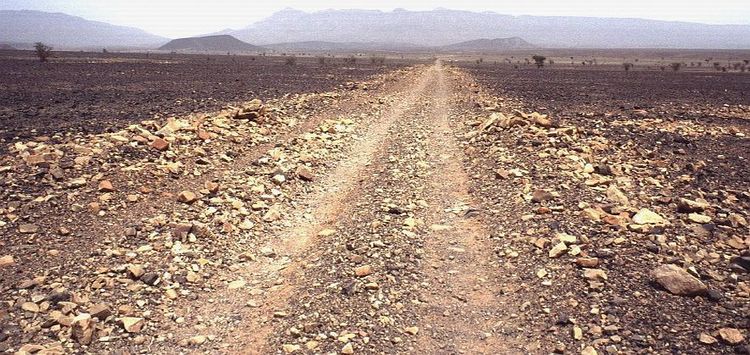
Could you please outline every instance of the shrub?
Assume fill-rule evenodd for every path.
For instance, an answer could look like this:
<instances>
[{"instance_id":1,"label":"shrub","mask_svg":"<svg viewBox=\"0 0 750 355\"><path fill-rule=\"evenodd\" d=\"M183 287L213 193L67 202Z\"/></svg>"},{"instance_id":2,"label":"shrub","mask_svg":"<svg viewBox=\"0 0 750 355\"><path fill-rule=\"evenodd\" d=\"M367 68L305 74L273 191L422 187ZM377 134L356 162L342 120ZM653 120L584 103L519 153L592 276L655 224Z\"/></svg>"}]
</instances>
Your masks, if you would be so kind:
<instances>
[{"instance_id":1,"label":"shrub","mask_svg":"<svg viewBox=\"0 0 750 355\"><path fill-rule=\"evenodd\" d=\"M679 71L682 65L682 63L678 62L674 62L670 64L670 68L671 67L673 71Z\"/></svg>"},{"instance_id":2,"label":"shrub","mask_svg":"<svg viewBox=\"0 0 750 355\"><path fill-rule=\"evenodd\" d=\"M532 58L538 68L542 68L547 57L539 55L534 55Z\"/></svg>"},{"instance_id":3,"label":"shrub","mask_svg":"<svg viewBox=\"0 0 750 355\"><path fill-rule=\"evenodd\" d=\"M380 64L380 65L384 64L385 60L385 57L376 57L374 56L370 58L371 62L371 64Z\"/></svg>"},{"instance_id":4,"label":"shrub","mask_svg":"<svg viewBox=\"0 0 750 355\"><path fill-rule=\"evenodd\" d=\"M353 65L356 64L356 57L354 55L350 55L352 56L343 59L344 63L347 64Z\"/></svg>"},{"instance_id":5,"label":"shrub","mask_svg":"<svg viewBox=\"0 0 750 355\"><path fill-rule=\"evenodd\" d=\"M634 66L633 63L632 63L627 62L622 64L625 71L630 71L633 67Z\"/></svg>"},{"instance_id":6,"label":"shrub","mask_svg":"<svg viewBox=\"0 0 750 355\"><path fill-rule=\"evenodd\" d=\"M318 64L323 65L325 64L326 58L322 56L318 56L317 59Z\"/></svg>"},{"instance_id":7,"label":"shrub","mask_svg":"<svg viewBox=\"0 0 750 355\"><path fill-rule=\"evenodd\" d=\"M35 48L35 52L37 56L41 62L46 62L51 55L52 53L53 48L44 44L44 43L40 42L36 42L34 48Z\"/></svg>"},{"instance_id":8,"label":"shrub","mask_svg":"<svg viewBox=\"0 0 750 355\"><path fill-rule=\"evenodd\" d=\"M297 60L296 56L288 56L287 58L286 56L285 63L287 65L292 66L296 65L297 61Z\"/></svg>"}]
</instances>

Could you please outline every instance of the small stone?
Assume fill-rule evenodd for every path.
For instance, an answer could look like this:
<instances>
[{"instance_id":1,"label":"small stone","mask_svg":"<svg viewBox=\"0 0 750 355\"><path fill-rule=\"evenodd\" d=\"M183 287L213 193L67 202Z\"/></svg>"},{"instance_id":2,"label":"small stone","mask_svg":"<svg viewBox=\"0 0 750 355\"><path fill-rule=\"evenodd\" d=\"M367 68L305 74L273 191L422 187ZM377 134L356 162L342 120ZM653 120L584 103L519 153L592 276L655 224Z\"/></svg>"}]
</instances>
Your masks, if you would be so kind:
<instances>
[{"instance_id":1,"label":"small stone","mask_svg":"<svg viewBox=\"0 0 750 355\"><path fill-rule=\"evenodd\" d=\"M281 174L277 174L272 177L272 182L277 185L282 185L285 181L286 183L286 178L285 176Z\"/></svg>"},{"instance_id":2,"label":"small stone","mask_svg":"<svg viewBox=\"0 0 750 355\"><path fill-rule=\"evenodd\" d=\"M348 343L341 349L341 353L351 355L349 354L354 354L354 351L352 343Z\"/></svg>"},{"instance_id":3,"label":"small stone","mask_svg":"<svg viewBox=\"0 0 750 355\"><path fill-rule=\"evenodd\" d=\"M180 192L177 199L178 201L183 203L190 204L196 201L198 199L197 198L196 194L190 191L183 191L181 192Z\"/></svg>"},{"instance_id":4,"label":"small stone","mask_svg":"<svg viewBox=\"0 0 750 355\"><path fill-rule=\"evenodd\" d=\"M151 147L159 151L165 151L169 149L170 143L165 140L161 138L157 138L151 143Z\"/></svg>"},{"instance_id":5,"label":"small stone","mask_svg":"<svg viewBox=\"0 0 750 355\"><path fill-rule=\"evenodd\" d=\"M531 201L537 203L539 203L551 200L555 197L549 192L545 190L538 189L533 192L532 195Z\"/></svg>"},{"instance_id":6,"label":"small stone","mask_svg":"<svg viewBox=\"0 0 750 355\"><path fill-rule=\"evenodd\" d=\"M33 224L21 224L18 229L20 233L25 234L31 234L36 233L39 231L39 227L37 225Z\"/></svg>"},{"instance_id":7,"label":"small stone","mask_svg":"<svg viewBox=\"0 0 750 355\"><path fill-rule=\"evenodd\" d=\"M572 328L572 332L571 334L574 340L582 340L583 336L583 333L581 328L577 326L575 326Z\"/></svg>"},{"instance_id":8,"label":"small stone","mask_svg":"<svg viewBox=\"0 0 750 355\"><path fill-rule=\"evenodd\" d=\"M262 256L272 258L276 257L277 255L275 251L272 247L266 246L265 247L261 247L259 251L261 255Z\"/></svg>"},{"instance_id":9,"label":"small stone","mask_svg":"<svg viewBox=\"0 0 750 355\"><path fill-rule=\"evenodd\" d=\"M607 279L607 275L605 271L601 269L584 269L584 278L595 281L606 281Z\"/></svg>"},{"instance_id":10,"label":"small stone","mask_svg":"<svg viewBox=\"0 0 750 355\"><path fill-rule=\"evenodd\" d=\"M146 284L152 286L156 285L160 280L160 277L158 273L154 272L150 272L148 273L144 273L139 279Z\"/></svg>"},{"instance_id":11,"label":"small stone","mask_svg":"<svg viewBox=\"0 0 750 355\"><path fill-rule=\"evenodd\" d=\"M207 337L203 335L198 335L191 337L189 340L189 344L192 345L198 346L203 344L207 341Z\"/></svg>"},{"instance_id":12,"label":"small stone","mask_svg":"<svg viewBox=\"0 0 750 355\"><path fill-rule=\"evenodd\" d=\"M130 277L134 279L138 279L145 274L145 269L140 265L134 265L136 264L128 266L127 270Z\"/></svg>"},{"instance_id":13,"label":"small stone","mask_svg":"<svg viewBox=\"0 0 750 355\"><path fill-rule=\"evenodd\" d=\"M633 221L638 224L666 224L666 220L658 214L646 208L642 208L633 218Z\"/></svg>"},{"instance_id":14,"label":"small stone","mask_svg":"<svg viewBox=\"0 0 750 355\"><path fill-rule=\"evenodd\" d=\"M710 335L705 333L701 333L698 338L701 343L706 344L715 344L718 340L714 337Z\"/></svg>"},{"instance_id":15,"label":"small stone","mask_svg":"<svg viewBox=\"0 0 750 355\"><path fill-rule=\"evenodd\" d=\"M355 268L355 271L356 276L360 277L364 277L369 275L373 273L373 268L369 265L365 265Z\"/></svg>"},{"instance_id":16,"label":"small stone","mask_svg":"<svg viewBox=\"0 0 750 355\"><path fill-rule=\"evenodd\" d=\"M687 216L689 220L695 223L702 224L706 224L711 222L711 217L702 214L696 213L691 213Z\"/></svg>"},{"instance_id":17,"label":"small stone","mask_svg":"<svg viewBox=\"0 0 750 355\"><path fill-rule=\"evenodd\" d=\"M336 232L336 230L332 229L322 229L318 234L318 236L323 237L328 237L334 235Z\"/></svg>"},{"instance_id":18,"label":"small stone","mask_svg":"<svg viewBox=\"0 0 750 355\"><path fill-rule=\"evenodd\" d=\"M33 302L24 302L21 306L22 309L26 311L34 313L38 313L40 310L40 306Z\"/></svg>"},{"instance_id":19,"label":"small stone","mask_svg":"<svg viewBox=\"0 0 750 355\"><path fill-rule=\"evenodd\" d=\"M165 291L165 295L168 299L173 300L177 299L178 297L178 293L173 289L169 289Z\"/></svg>"},{"instance_id":20,"label":"small stone","mask_svg":"<svg viewBox=\"0 0 750 355\"><path fill-rule=\"evenodd\" d=\"M284 344L282 347L283 351L288 354L293 353L301 349L302 348L298 345L294 344Z\"/></svg>"},{"instance_id":21,"label":"small stone","mask_svg":"<svg viewBox=\"0 0 750 355\"><path fill-rule=\"evenodd\" d=\"M304 181L313 181L315 177L311 169L306 166L302 165L298 166L298 167L295 172L300 179Z\"/></svg>"},{"instance_id":22,"label":"small stone","mask_svg":"<svg viewBox=\"0 0 750 355\"><path fill-rule=\"evenodd\" d=\"M97 304L90 307L89 307L88 311L91 316L92 317L97 318L101 320L104 320L109 317L112 313L109 307L105 304Z\"/></svg>"},{"instance_id":23,"label":"small stone","mask_svg":"<svg viewBox=\"0 0 750 355\"><path fill-rule=\"evenodd\" d=\"M228 284L228 289L233 290L241 288L245 286L246 284L247 283L243 280L235 280L237 281L233 281Z\"/></svg>"},{"instance_id":24,"label":"small stone","mask_svg":"<svg viewBox=\"0 0 750 355\"><path fill-rule=\"evenodd\" d=\"M734 328L720 328L719 331L719 335L721 339L730 344L734 345L742 343L744 341L744 337L742 333L738 329Z\"/></svg>"},{"instance_id":25,"label":"small stone","mask_svg":"<svg viewBox=\"0 0 750 355\"><path fill-rule=\"evenodd\" d=\"M403 330L407 333L413 335L417 335L419 331L419 328L415 326L411 326L413 327L407 327Z\"/></svg>"},{"instance_id":26,"label":"small stone","mask_svg":"<svg viewBox=\"0 0 750 355\"><path fill-rule=\"evenodd\" d=\"M14 257L11 255L5 255L1 257L0 258L0 267L6 267L14 265L15 263Z\"/></svg>"},{"instance_id":27,"label":"small stone","mask_svg":"<svg viewBox=\"0 0 750 355\"><path fill-rule=\"evenodd\" d=\"M678 295L688 296L705 295L708 290L707 286L701 281L683 269L673 264L665 264L658 267L651 272L652 278L663 287L673 294Z\"/></svg>"},{"instance_id":28,"label":"small stone","mask_svg":"<svg viewBox=\"0 0 750 355\"><path fill-rule=\"evenodd\" d=\"M568 249L567 245L563 242L561 242L557 244L549 251L548 256L551 258L556 258L564 254Z\"/></svg>"},{"instance_id":29,"label":"small stone","mask_svg":"<svg viewBox=\"0 0 750 355\"><path fill-rule=\"evenodd\" d=\"M146 321L142 318L136 317L122 317L120 320L124 329L129 333L137 333L141 332Z\"/></svg>"},{"instance_id":30,"label":"small stone","mask_svg":"<svg viewBox=\"0 0 750 355\"><path fill-rule=\"evenodd\" d=\"M680 198L677 204L677 211L681 213L692 213L701 212L708 208L709 204L703 200L699 200L695 201L683 198Z\"/></svg>"},{"instance_id":31,"label":"small stone","mask_svg":"<svg viewBox=\"0 0 750 355\"><path fill-rule=\"evenodd\" d=\"M587 346L579 353L582 355L598 355L598 352L591 346Z\"/></svg>"},{"instance_id":32,"label":"small stone","mask_svg":"<svg viewBox=\"0 0 750 355\"><path fill-rule=\"evenodd\" d=\"M594 268L598 266L599 264L599 260L598 258L590 257L582 257L577 259L576 260L576 264L582 267L589 268Z\"/></svg>"},{"instance_id":33,"label":"small stone","mask_svg":"<svg viewBox=\"0 0 750 355\"><path fill-rule=\"evenodd\" d=\"M106 193L115 191L113 184L108 180L101 180L98 186L98 191Z\"/></svg>"}]
</instances>

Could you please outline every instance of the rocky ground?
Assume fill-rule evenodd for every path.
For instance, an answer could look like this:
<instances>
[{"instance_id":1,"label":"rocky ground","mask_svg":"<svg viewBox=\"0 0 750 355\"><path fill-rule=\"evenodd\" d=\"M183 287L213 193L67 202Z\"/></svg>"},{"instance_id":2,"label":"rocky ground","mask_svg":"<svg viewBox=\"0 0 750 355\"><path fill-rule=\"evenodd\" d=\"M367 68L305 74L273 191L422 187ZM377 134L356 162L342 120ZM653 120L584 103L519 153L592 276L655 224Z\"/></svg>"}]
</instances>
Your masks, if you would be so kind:
<instances>
[{"instance_id":1,"label":"rocky ground","mask_svg":"<svg viewBox=\"0 0 750 355\"><path fill-rule=\"evenodd\" d=\"M39 63L30 51L0 51L0 125L0 141L11 142L16 137L27 139L41 135L84 132L89 133L111 132L145 119L159 119L218 110L228 103L239 103L257 98L264 100L283 97L288 94L330 91L354 81L359 81L384 70L400 67L405 64L394 59L374 66L367 57L352 65L344 65L341 58L327 58L328 62L322 65L314 58L299 58L294 65L287 65L283 57L170 54L56 52L51 64Z\"/></svg>"},{"instance_id":2,"label":"rocky ground","mask_svg":"<svg viewBox=\"0 0 750 355\"><path fill-rule=\"evenodd\" d=\"M748 90L741 81L725 93L726 102L710 99L722 96L696 78L680 78L710 92L702 96L686 88L687 95L701 103L674 99L646 106L611 103L603 97L582 99L564 84L567 73L549 71L546 81L559 88L540 97L523 85L518 73L446 66L439 63L390 70L336 90L249 101L214 112L140 122L110 133L41 136L9 142L0 163L0 302L0 349L13 353L340 353L345 354L438 353L746 353L750 257L747 253L750 195L746 152L750 151L747 98L729 93Z\"/></svg>"}]
</instances>

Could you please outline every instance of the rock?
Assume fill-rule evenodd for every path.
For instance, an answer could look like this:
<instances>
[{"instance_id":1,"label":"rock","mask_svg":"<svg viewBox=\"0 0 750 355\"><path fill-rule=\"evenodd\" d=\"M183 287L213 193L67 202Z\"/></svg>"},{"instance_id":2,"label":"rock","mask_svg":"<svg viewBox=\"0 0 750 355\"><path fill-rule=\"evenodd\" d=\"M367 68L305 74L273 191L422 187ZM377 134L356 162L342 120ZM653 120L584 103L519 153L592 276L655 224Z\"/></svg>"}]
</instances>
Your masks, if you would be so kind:
<instances>
[{"instance_id":1,"label":"rock","mask_svg":"<svg viewBox=\"0 0 750 355\"><path fill-rule=\"evenodd\" d=\"M571 334L574 340L582 340L583 336L583 333L581 328L577 326L573 326Z\"/></svg>"},{"instance_id":2,"label":"rock","mask_svg":"<svg viewBox=\"0 0 750 355\"><path fill-rule=\"evenodd\" d=\"M207 181L204 185L204 186L209 193L213 195L217 194L219 190L220 186L219 184L215 182Z\"/></svg>"},{"instance_id":3,"label":"rock","mask_svg":"<svg viewBox=\"0 0 750 355\"><path fill-rule=\"evenodd\" d=\"M134 279L138 279L145 274L145 269L140 265L134 264L129 266L128 265L127 271L130 277Z\"/></svg>"},{"instance_id":4,"label":"rock","mask_svg":"<svg viewBox=\"0 0 750 355\"><path fill-rule=\"evenodd\" d=\"M273 183L277 185L281 185L286 182L286 177L282 174L276 174L271 179Z\"/></svg>"},{"instance_id":5,"label":"rock","mask_svg":"<svg viewBox=\"0 0 750 355\"><path fill-rule=\"evenodd\" d=\"M556 258L564 254L568 249L567 245L564 242L560 242L557 244L549 251L548 256L551 258Z\"/></svg>"},{"instance_id":6,"label":"rock","mask_svg":"<svg viewBox=\"0 0 750 355\"><path fill-rule=\"evenodd\" d=\"M720 328L719 331L719 335L721 339L730 344L735 345L742 343L744 341L744 337L740 330L733 328Z\"/></svg>"},{"instance_id":7,"label":"rock","mask_svg":"<svg viewBox=\"0 0 750 355\"><path fill-rule=\"evenodd\" d=\"M673 264L665 264L658 267L651 272L652 278L663 287L673 294L677 295L688 296L705 295L708 290L707 286L701 281L683 269Z\"/></svg>"},{"instance_id":8,"label":"rock","mask_svg":"<svg viewBox=\"0 0 750 355\"><path fill-rule=\"evenodd\" d=\"M411 326L413 327L408 327L404 328L404 331L409 334L413 335L417 335L419 331L419 328L415 326Z\"/></svg>"},{"instance_id":9,"label":"rock","mask_svg":"<svg viewBox=\"0 0 750 355\"><path fill-rule=\"evenodd\" d=\"M228 289L233 290L241 288L245 286L246 284L247 283L243 280L237 280L230 282L228 285Z\"/></svg>"},{"instance_id":10,"label":"rock","mask_svg":"<svg viewBox=\"0 0 750 355\"><path fill-rule=\"evenodd\" d=\"M537 189L532 194L532 196L531 201L535 203L539 203L551 200L555 197L551 194L551 193L545 190Z\"/></svg>"},{"instance_id":11,"label":"rock","mask_svg":"<svg viewBox=\"0 0 750 355\"><path fill-rule=\"evenodd\" d=\"M706 224L711 222L711 217L702 214L696 213L690 213L688 217L692 222L700 224Z\"/></svg>"},{"instance_id":12,"label":"rock","mask_svg":"<svg viewBox=\"0 0 750 355\"><path fill-rule=\"evenodd\" d=\"M373 273L373 268L369 265L364 265L359 267L355 268L355 275L359 277L362 277L367 276Z\"/></svg>"},{"instance_id":13,"label":"rock","mask_svg":"<svg viewBox=\"0 0 750 355\"><path fill-rule=\"evenodd\" d=\"M88 311L91 316L100 320L104 320L110 316L112 315L112 313L109 307L105 304L97 304L90 307L89 307Z\"/></svg>"},{"instance_id":14,"label":"rock","mask_svg":"<svg viewBox=\"0 0 750 355\"><path fill-rule=\"evenodd\" d=\"M72 322L72 337L82 344L86 345L91 343L94 333L95 328L94 326L94 321L90 314L85 313L81 313L74 318Z\"/></svg>"},{"instance_id":15,"label":"rock","mask_svg":"<svg viewBox=\"0 0 750 355\"><path fill-rule=\"evenodd\" d=\"M627 206L630 204L629 200L626 195L613 184L607 189L606 193L608 200L621 206Z\"/></svg>"},{"instance_id":16,"label":"rock","mask_svg":"<svg viewBox=\"0 0 750 355\"><path fill-rule=\"evenodd\" d=\"M271 222L279 220L281 218L281 214L278 206L272 206L264 215L262 219L267 222Z\"/></svg>"},{"instance_id":17,"label":"rock","mask_svg":"<svg viewBox=\"0 0 750 355\"><path fill-rule=\"evenodd\" d=\"M677 205L677 211L681 213L694 213L701 212L710 207L710 205L704 200L697 200L695 201L683 198L679 198Z\"/></svg>"},{"instance_id":18,"label":"rock","mask_svg":"<svg viewBox=\"0 0 750 355\"><path fill-rule=\"evenodd\" d=\"M698 338L699 341L704 344L713 344L717 342L717 339L710 335L705 333L701 333Z\"/></svg>"},{"instance_id":19,"label":"rock","mask_svg":"<svg viewBox=\"0 0 750 355\"><path fill-rule=\"evenodd\" d=\"M283 351L288 354L293 353L301 349L302 348L298 345L294 344L284 344L282 347Z\"/></svg>"},{"instance_id":20,"label":"rock","mask_svg":"<svg viewBox=\"0 0 750 355\"><path fill-rule=\"evenodd\" d=\"M194 193L186 190L187 191L183 191L178 194L177 201L183 203L190 204L196 201L198 196Z\"/></svg>"},{"instance_id":21,"label":"rock","mask_svg":"<svg viewBox=\"0 0 750 355\"><path fill-rule=\"evenodd\" d=\"M642 208L633 218L633 222L643 225L646 224L665 224L668 222L663 217L656 213L646 208Z\"/></svg>"},{"instance_id":22,"label":"rock","mask_svg":"<svg viewBox=\"0 0 750 355\"><path fill-rule=\"evenodd\" d=\"M607 280L607 276L605 271L601 269L584 269L584 274L583 272L584 277L588 280L597 281L605 281Z\"/></svg>"},{"instance_id":23,"label":"rock","mask_svg":"<svg viewBox=\"0 0 750 355\"><path fill-rule=\"evenodd\" d=\"M20 308L26 311L34 313L38 313L40 310L40 306L33 302L23 302Z\"/></svg>"},{"instance_id":24,"label":"rock","mask_svg":"<svg viewBox=\"0 0 750 355\"><path fill-rule=\"evenodd\" d=\"M98 186L98 191L106 193L113 192L115 191L113 184L108 180L101 180Z\"/></svg>"},{"instance_id":25,"label":"rock","mask_svg":"<svg viewBox=\"0 0 750 355\"><path fill-rule=\"evenodd\" d=\"M276 257L277 255L275 251L272 247L266 246L265 247L261 247L259 251L261 255L262 256L272 258Z\"/></svg>"},{"instance_id":26,"label":"rock","mask_svg":"<svg viewBox=\"0 0 750 355\"><path fill-rule=\"evenodd\" d=\"M307 181L313 181L314 179L314 175L311 169L306 166L302 165L298 166L295 172L298 177L302 180Z\"/></svg>"},{"instance_id":27,"label":"rock","mask_svg":"<svg viewBox=\"0 0 750 355\"><path fill-rule=\"evenodd\" d=\"M354 354L354 351L352 343L348 343L341 349L341 353L344 354L351 355L349 354Z\"/></svg>"},{"instance_id":28,"label":"rock","mask_svg":"<svg viewBox=\"0 0 750 355\"><path fill-rule=\"evenodd\" d=\"M39 231L39 227L37 225L33 224L21 224L18 229L20 233L25 234L31 234L36 233Z\"/></svg>"},{"instance_id":29,"label":"rock","mask_svg":"<svg viewBox=\"0 0 750 355\"><path fill-rule=\"evenodd\" d=\"M582 355L598 355L598 352L591 346L587 346L579 353Z\"/></svg>"},{"instance_id":30,"label":"rock","mask_svg":"<svg viewBox=\"0 0 750 355\"><path fill-rule=\"evenodd\" d=\"M11 266L15 264L15 261L13 256L11 255L5 255L1 257L0 258L0 268Z\"/></svg>"},{"instance_id":31,"label":"rock","mask_svg":"<svg viewBox=\"0 0 750 355\"><path fill-rule=\"evenodd\" d=\"M159 151L165 151L169 149L170 143L165 140L161 138L156 138L150 143L151 147Z\"/></svg>"},{"instance_id":32,"label":"rock","mask_svg":"<svg viewBox=\"0 0 750 355\"><path fill-rule=\"evenodd\" d=\"M599 264L599 260L598 258L588 257L582 257L577 259L576 260L576 264L582 267L589 268L594 268L598 266Z\"/></svg>"},{"instance_id":33,"label":"rock","mask_svg":"<svg viewBox=\"0 0 750 355\"><path fill-rule=\"evenodd\" d=\"M191 337L189 340L189 344L191 345L198 346L203 344L207 341L207 337L203 335L198 335Z\"/></svg>"},{"instance_id":34,"label":"rock","mask_svg":"<svg viewBox=\"0 0 750 355\"><path fill-rule=\"evenodd\" d=\"M153 272L147 272L149 273L144 273L139 279L146 284L152 286L156 285L160 280L160 278L159 273Z\"/></svg>"},{"instance_id":35,"label":"rock","mask_svg":"<svg viewBox=\"0 0 750 355\"><path fill-rule=\"evenodd\" d=\"M145 320L143 318L135 317L122 317L120 320L121 323L126 332L131 333L137 333L141 332L145 324Z\"/></svg>"},{"instance_id":36,"label":"rock","mask_svg":"<svg viewBox=\"0 0 750 355\"><path fill-rule=\"evenodd\" d=\"M324 229L319 232L318 233L317 235L321 237L329 237L335 234L337 230L333 229Z\"/></svg>"}]
</instances>

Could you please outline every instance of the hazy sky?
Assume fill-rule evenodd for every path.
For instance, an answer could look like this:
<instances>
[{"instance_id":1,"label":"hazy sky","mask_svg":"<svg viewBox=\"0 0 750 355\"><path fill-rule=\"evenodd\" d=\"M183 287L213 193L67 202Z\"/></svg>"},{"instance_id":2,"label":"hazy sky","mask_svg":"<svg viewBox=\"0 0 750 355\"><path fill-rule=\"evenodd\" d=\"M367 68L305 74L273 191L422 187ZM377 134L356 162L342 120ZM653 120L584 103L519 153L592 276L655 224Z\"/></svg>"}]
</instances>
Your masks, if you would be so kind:
<instances>
[{"instance_id":1,"label":"hazy sky","mask_svg":"<svg viewBox=\"0 0 750 355\"><path fill-rule=\"evenodd\" d=\"M750 6L747 0L725 0L703 1L679 0L577 0L570 1L554 0L530 1L526 0L500 1L484 0L480 1L404 0L359 1L285 0L266 1L230 0L0 0L0 9L27 9L65 13L114 24L138 27L155 34L174 38L214 32L227 28L241 28L266 17L277 11L287 7L308 11L316 11L328 9L376 9L389 11L395 8L404 8L408 10L429 10L439 7L462 10L495 12L514 15L537 15L631 17L698 22L717 24L750 24Z\"/></svg>"}]
</instances>

